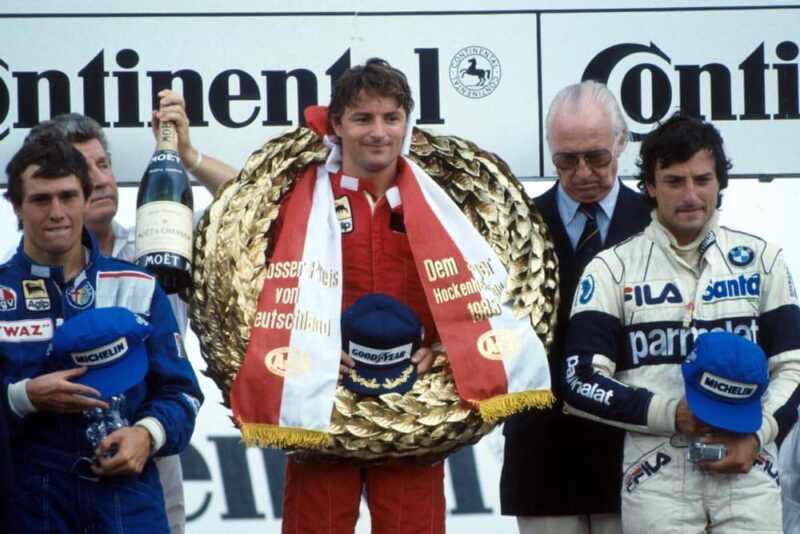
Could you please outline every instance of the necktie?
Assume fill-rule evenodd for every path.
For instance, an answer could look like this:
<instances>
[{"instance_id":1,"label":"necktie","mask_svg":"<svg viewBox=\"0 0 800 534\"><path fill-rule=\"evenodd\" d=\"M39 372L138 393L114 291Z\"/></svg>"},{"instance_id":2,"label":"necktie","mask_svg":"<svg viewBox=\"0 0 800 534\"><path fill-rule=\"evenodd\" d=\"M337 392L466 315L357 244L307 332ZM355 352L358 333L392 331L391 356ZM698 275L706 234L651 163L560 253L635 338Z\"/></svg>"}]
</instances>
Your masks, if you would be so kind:
<instances>
[{"instance_id":1,"label":"necktie","mask_svg":"<svg viewBox=\"0 0 800 534\"><path fill-rule=\"evenodd\" d=\"M582 203L579 208L586 215L586 222L582 233L575 248L575 253L578 264L582 270L592 257L602 249L602 243L598 225L596 220L597 204L595 203L588 204Z\"/></svg>"}]
</instances>

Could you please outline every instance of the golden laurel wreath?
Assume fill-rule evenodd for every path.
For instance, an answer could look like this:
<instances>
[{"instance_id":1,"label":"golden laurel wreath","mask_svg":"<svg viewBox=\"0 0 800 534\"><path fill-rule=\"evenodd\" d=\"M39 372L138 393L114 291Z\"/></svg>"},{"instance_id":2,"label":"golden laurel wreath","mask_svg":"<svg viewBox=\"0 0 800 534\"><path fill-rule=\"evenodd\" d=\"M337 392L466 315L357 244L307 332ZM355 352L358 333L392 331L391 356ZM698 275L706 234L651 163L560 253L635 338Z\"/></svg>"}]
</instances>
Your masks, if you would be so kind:
<instances>
[{"instance_id":1,"label":"golden laurel wreath","mask_svg":"<svg viewBox=\"0 0 800 534\"><path fill-rule=\"evenodd\" d=\"M194 251L194 290L191 304L193 329L198 335L202 354L208 365L206 372L222 391L225 404L229 405L229 390L246 352L266 271L266 251L270 242L270 227L278 215L281 199L290 191L307 166L324 162L329 151L313 131L300 126L270 141L251 155L237 179L223 187L199 224ZM414 128L410 158L423 168L460 207L465 215L487 241L508 270L508 289L516 318L527 316L546 348L553 340L558 302L558 273L554 248L541 217L504 161L467 141L451 136L440 136ZM321 460L370 462L404 457L437 458L478 440L494 428L460 400L451 375L445 371L446 363L442 357L436 360L432 372L419 377L410 392L386 394L379 397L361 397L338 385L330 429L331 443L327 449L301 452Z\"/></svg>"}]
</instances>

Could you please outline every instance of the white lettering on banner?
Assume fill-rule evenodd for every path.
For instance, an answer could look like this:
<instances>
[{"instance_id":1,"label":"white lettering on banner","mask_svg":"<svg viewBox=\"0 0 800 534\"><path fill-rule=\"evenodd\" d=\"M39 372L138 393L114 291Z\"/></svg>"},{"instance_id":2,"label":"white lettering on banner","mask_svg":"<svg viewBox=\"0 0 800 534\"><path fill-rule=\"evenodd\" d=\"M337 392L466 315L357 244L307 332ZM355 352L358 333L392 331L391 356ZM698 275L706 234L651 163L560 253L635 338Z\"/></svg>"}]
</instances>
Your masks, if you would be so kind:
<instances>
[{"instance_id":1,"label":"white lettering on banner","mask_svg":"<svg viewBox=\"0 0 800 534\"><path fill-rule=\"evenodd\" d=\"M758 335L759 327L757 321L754 317L749 324L741 324L734 326L733 321L727 319L722 326L709 329L692 327L688 328L675 327L657 328L646 330L633 330L628 333L633 366L638 366L643 359L654 357L670 357L685 358L697 336L708 331L717 332L730 332L748 339L754 343L758 343Z\"/></svg>"},{"instance_id":2,"label":"white lettering on banner","mask_svg":"<svg viewBox=\"0 0 800 534\"><path fill-rule=\"evenodd\" d=\"M575 369L578 363L579 358L576 354L567 358L566 381L569 387L577 394L596 402L606 405L610 405L610 401L614 394L613 390L602 388L597 383L591 384L582 382L577 376Z\"/></svg>"},{"instance_id":3,"label":"white lettering on banner","mask_svg":"<svg viewBox=\"0 0 800 534\"><path fill-rule=\"evenodd\" d=\"M19 342L42 341L50 340L53 335L53 324L52 319L46 319L21 320L17 321L0 321L0 341L9 342Z\"/></svg>"}]
</instances>

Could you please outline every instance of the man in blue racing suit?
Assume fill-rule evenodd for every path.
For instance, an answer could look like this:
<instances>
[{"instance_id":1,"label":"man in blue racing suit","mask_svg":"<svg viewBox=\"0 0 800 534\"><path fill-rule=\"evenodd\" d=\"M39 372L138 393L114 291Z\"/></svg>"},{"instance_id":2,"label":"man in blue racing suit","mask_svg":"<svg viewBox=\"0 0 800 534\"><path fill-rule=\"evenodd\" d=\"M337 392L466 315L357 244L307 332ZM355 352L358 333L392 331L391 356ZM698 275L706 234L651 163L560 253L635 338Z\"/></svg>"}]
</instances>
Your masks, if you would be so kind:
<instances>
[{"instance_id":1,"label":"man in blue racing suit","mask_svg":"<svg viewBox=\"0 0 800 534\"><path fill-rule=\"evenodd\" d=\"M202 397L194 372L185 356L179 331L166 297L153 276L130 263L101 255L95 238L83 228L83 211L93 188L83 156L67 142L48 136L24 144L7 165L8 183L6 198L11 201L24 233L16 255L0 268L0 373L11 410L12 453L15 464L18 512L23 532L168 532L161 487L152 457L179 453L188 444ZM126 403L123 415L132 424L108 435L94 451L85 433L89 420L81 413L95 407L108 408L97 390L73 381L87 371L84 366L65 370L52 355L52 339L57 328L87 309L122 306L149 321L154 330L145 342L149 369L143 381L125 391Z\"/></svg>"},{"instance_id":2,"label":"man in blue racing suit","mask_svg":"<svg viewBox=\"0 0 800 534\"><path fill-rule=\"evenodd\" d=\"M576 291L565 351L563 392L571 413L626 428L621 495L624 532L677 532L688 533L781 532L781 504L775 444L788 431L797 416L797 386L800 381L800 313L796 291L780 249L755 236L718 225L719 192L727 186L729 164L718 132L712 125L678 113L645 137L642 143L639 184L653 210L651 223L643 232L599 254L588 264ZM712 427L694 416L686 401L680 364L691 351L695 338L705 332L722 330L739 335L761 345L767 357L769 385L763 401L763 424L755 433L733 433ZM687 446L694 441L725 444L728 454L719 461L688 462ZM718 386L734 401L742 385L722 384Z\"/></svg>"}]
</instances>

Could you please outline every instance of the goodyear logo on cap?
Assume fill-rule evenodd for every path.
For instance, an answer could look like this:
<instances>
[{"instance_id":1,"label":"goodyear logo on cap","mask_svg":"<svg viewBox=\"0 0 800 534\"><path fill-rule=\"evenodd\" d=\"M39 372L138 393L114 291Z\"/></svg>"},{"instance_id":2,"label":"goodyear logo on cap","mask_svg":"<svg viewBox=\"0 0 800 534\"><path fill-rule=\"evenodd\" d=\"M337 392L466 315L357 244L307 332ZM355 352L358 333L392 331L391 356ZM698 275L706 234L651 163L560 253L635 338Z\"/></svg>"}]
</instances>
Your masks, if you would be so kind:
<instances>
[{"instance_id":1,"label":"goodyear logo on cap","mask_svg":"<svg viewBox=\"0 0 800 534\"><path fill-rule=\"evenodd\" d=\"M411 351L413 347L412 343L388 349L374 349L360 345L351 341L349 344L349 354L355 361L369 365L378 366L392 365L404 360L408 360L411 356Z\"/></svg>"},{"instance_id":2,"label":"goodyear logo on cap","mask_svg":"<svg viewBox=\"0 0 800 534\"><path fill-rule=\"evenodd\" d=\"M757 384L750 384L738 382L714 375L708 372L704 372L700 381L700 386L704 389L716 395L732 399L736 399L740 400L750 398L755 392L757 388Z\"/></svg>"},{"instance_id":3,"label":"goodyear logo on cap","mask_svg":"<svg viewBox=\"0 0 800 534\"><path fill-rule=\"evenodd\" d=\"M125 337L122 337L110 343L88 351L70 353L75 364L79 366L97 366L106 365L124 356L128 350L128 345Z\"/></svg>"}]
</instances>

